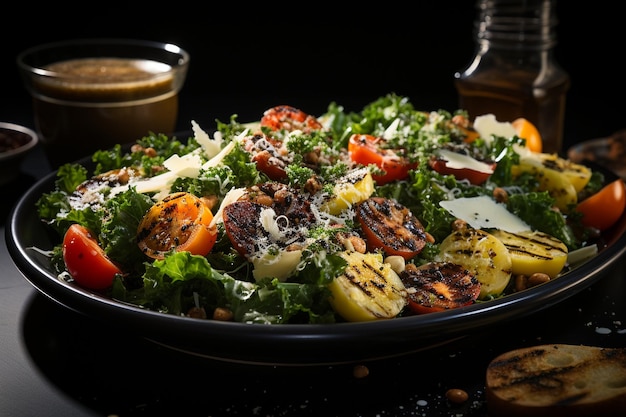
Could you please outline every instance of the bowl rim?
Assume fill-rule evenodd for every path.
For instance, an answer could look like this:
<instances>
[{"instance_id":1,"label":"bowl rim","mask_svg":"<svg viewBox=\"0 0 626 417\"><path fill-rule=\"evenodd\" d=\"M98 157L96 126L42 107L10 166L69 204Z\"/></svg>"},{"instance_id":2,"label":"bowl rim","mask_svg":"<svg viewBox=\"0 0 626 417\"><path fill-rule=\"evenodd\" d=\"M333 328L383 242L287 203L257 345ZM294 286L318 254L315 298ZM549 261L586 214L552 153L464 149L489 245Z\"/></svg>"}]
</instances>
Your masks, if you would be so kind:
<instances>
[{"instance_id":1,"label":"bowl rim","mask_svg":"<svg viewBox=\"0 0 626 417\"><path fill-rule=\"evenodd\" d=\"M0 152L0 160L9 159L26 152L32 149L38 144L39 140L39 136L34 130L22 125L14 123L6 122L0 122L0 129L6 130L10 130L22 133L28 135L31 139L26 143L18 147L4 152Z\"/></svg>"}]
</instances>

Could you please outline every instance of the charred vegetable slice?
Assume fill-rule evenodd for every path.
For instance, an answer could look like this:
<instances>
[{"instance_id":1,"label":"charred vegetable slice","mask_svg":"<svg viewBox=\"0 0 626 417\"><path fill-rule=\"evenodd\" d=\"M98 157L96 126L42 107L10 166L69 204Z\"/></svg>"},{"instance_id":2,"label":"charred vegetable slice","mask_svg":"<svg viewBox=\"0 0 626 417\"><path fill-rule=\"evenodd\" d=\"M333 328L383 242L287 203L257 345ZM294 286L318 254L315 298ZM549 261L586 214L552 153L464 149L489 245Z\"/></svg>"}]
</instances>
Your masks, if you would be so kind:
<instances>
[{"instance_id":1,"label":"charred vegetable slice","mask_svg":"<svg viewBox=\"0 0 626 417\"><path fill-rule=\"evenodd\" d=\"M502 241L507 248L511 257L512 263L512 273L515 275L524 275L529 276L535 273L544 273L553 278L559 274L567 262L568 249L566 245L555 237L539 231L525 231L513 233L502 230L495 230L490 233Z\"/></svg>"},{"instance_id":2,"label":"charred vegetable slice","mask_svg":"<svg viewBox=\"0 0 626 417\"><path fill-rule=\"evenodd\" d=\"M355 251L346 251L339 254L349 263L342 275L335 278L328 286L332 295L330 301L331 305L336 312L347 321L356 322L395 318L407 304L405 288L397 273L393 271L390 264L383 262L382 255L370 253L363 254Z\"/></svg>"},{"instance_id":3,"label":"charred vegetable slice","mask_svg":"<svg viewBox=\"0 0 626 417\"><path fill-rule=\"evenodd\" d=\"M479 299L484 300L501 295L508 284L512 274L512 261L508 250L504 244L494 236L482 230L469 227L456 229L441 242L439 254L435 257L435 261L456 263L462 265L474 273L481 284Z\"/></svg>"},{"instance_id":4,"label":"charred vegetable slice","mask_svg":"<svg viewBox=\"0 0 626 417\"><path fill-rule=\"evenodd\" d=\"M410 263L399 275L407 290L409 308L414 312L420 314L447 310L471 304L478 298L482 286L473 273L461 265L452 263L431 262L418 267Z\"/></svg>"},{"instance_id":5,"label":"charred vegetable slice","mask_svg":"<svg viewBox=\"0 0 626 417\"><path fill-rule=\"evenodd\" d=\"M519 165L514 166L512 171L514 175L518 175L524 172L532 173L538 180L540 190L546 191L553 197L558 208L564 211L569 210L570 206L576 204L578 200L577 193L585 187L591 178L591 170L583 165L577 164L559 157L557 155L541 153L530 153L522 155Z\"/></svg>"},{"instance_id":6,"label":"charred vegetable slice","mask_svg":"<svg viewBox=\"0 0 626 417\"><path fill-rule=\"evenodd\" d=\"M368 245L369 251L382 250L389 256L399 255L407 260L412 258L421 252L427 241L433 240L426 232L420 221L413 215L409 209L393 200L379 197L371 197L358 205L356 209L356 215Z\"/></svg>"},{"instance_id":7,"label":"charred vegetable slice","mask_svg":"<svg viewBox=\"0 0 626 417\"><path fill-rule=\"evenodd\" d=\"M147 256L157 259L163 259L167 253L174 250L179 251L186 251L198 255L207 255L215 244L217 237L217 228L211 225L213 217L210 208L203 203L201 199L189 193L180 192L169 195L152 206L140 222L137 233L138 246Z\"/></svg>"}]
</instances>

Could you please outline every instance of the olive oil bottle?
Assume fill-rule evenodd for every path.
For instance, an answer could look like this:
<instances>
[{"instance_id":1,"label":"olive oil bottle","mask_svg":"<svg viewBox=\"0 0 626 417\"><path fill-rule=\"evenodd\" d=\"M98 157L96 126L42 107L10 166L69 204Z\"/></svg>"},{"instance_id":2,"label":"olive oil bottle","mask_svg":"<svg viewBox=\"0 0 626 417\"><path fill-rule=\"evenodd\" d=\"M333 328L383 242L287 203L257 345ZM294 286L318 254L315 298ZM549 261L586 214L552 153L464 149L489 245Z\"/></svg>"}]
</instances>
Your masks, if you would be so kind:
<instances>
[{"instance_id":1,"label":"olive oil bottle","mask_svg":"<svg viewBox=\"0 0 626 417\"><path fill-rule=\"evenodd\" d=\"M553 51L557 43L556 29L557 21L555 6L557 0L478 0L476 4L478 11L474 32L476 48L475 54L468 66L454 75L460 108L467 110L471 119L484 114L494 114L499 121L512 121L522 116L535 125L542 136L544 152L561 153L563 141L563 126L565 113L566 95L570 85L569 74L557 64Z\"/></svg>"}]
</instances>

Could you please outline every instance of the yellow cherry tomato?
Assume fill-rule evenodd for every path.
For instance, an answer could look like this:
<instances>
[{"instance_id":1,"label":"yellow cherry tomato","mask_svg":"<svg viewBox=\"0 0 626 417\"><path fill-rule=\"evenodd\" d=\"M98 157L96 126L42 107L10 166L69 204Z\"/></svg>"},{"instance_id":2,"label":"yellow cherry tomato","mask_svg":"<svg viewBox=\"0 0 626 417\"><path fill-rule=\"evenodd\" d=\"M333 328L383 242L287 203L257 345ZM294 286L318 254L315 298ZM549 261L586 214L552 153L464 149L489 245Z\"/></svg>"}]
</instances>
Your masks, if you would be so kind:
<instances>
[{"instance_id":1,"label":"yellow cherry tomato","mask_svg":"<svg viewBox=\"0 0 626 417\"><path fill-rule=\"evenodd\" d=\"M512 125L516 131L519 137L526 140L526 147L530 150L534 152L542 152L542 139L540 134L538 130L534 124L524 118L516 118L512 123Z\"/></svg>"},{"instance_id":2,"label":"yellow cherry tomato","mask_svg":"<svg viewBox=\"0 0 626 417\"><path fill-rule=\"evenodd\" d=\"M184 191L169 195L152 206L140 223L137 231L139 248L148 256L157 259L163 259L170 250L187 251L195 255L200 255L204 256L209 253L216 241L217 235L217 228L211 225L213 217L211 210L197 197Z\"/></svg>"}]
</instances>

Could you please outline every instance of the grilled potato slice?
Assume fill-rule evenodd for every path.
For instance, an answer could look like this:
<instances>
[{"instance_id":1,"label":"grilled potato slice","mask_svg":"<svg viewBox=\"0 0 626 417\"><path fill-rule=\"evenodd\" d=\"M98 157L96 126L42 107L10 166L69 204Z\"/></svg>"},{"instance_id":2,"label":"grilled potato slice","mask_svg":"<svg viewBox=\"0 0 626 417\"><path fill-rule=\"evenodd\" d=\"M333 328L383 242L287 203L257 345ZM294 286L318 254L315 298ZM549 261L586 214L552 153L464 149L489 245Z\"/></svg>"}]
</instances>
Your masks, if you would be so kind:
<instances>
[{"instance_id":1,"label":"grilled potato slice","mask_svg":"<svg viewBox=\"0 0 626 417\"><path fill-rule=\"evenodd\" d=\"M337 215L355 204L365 200L373 194L374 190L374 181L369 171L365 168L361 168L350 172L336 183L334 187L334 192L332 197L321 206L323 210L333 215Z\"/></svg>"},{"instance_id":2,"label":"grilled potato slice","mask_svg":"<svg viewBox=\"0 0 626 417\"><path fill-rule=\"evenodd\" d=\"M299 250L285 251L281 251L276 254L267 251L260 256L255 256L251 258L251 261L254 266L253 273L254 280L258 280L269 277L275 277L280 281L284 281L295 272L297 267L301 260L303 251Z\"/></svg>"},{"instance_id":3,"label":"grilled potato slice","mask_svg":"<svg viewBox=\"0 0 626 417\"><path fill-rule=\"evenodd\" d=\"M349 263L342 275L335 278L329 286L332 296L330 300L331 305L336 312L346 320L352 322L369 321L394 318L400 313L407 304L407 296L405 288L397 273L393 271L390 264L383 262L382 254L374 253L367 253L363 254L355 251L346 251L339 254Z\"/></svg>"},{"instance_id":4,"label":"grilled potato slice","mask_svg":"<svg viewBox=\"0 0 626 417\"><path fill-rule=\"evenodd\" d=\"M524 172L528 172L534 175L537 179L539 183L539 190L546 191L555 199L555 204L561 211L567 211L569 205L576 204L578 199L576 189L567 176L557 171L533 164L522 162L521 164L513 168L514 175Z\"/></svg>"},{"instance_id":5,"label":"grilled potato slice","mask_svg":"<svg viewBox=\"0 0 626 417\"><path fill-rule=\"evenodd\" d=\"M548 234L538 231L524 231L515 233L507 232L503 230L494 230L489 232L505 244L508 250L512 261L512 273L515 275L524 275L529 276L535 273L544 273L548 275L552 278L556 277L562 270L567 260L568 253L568 249L566 245L558 239Z\"/></svg>"},{"instance_id":6,"label":"grilled potato slice","mask_svg":"<svg viewBox=\"0 0 626 417\"><path fill-rule=\"evenodd\" d=\"M470 226L455 230L441 242L439 252L435 259L435 261L456 263L462 265L469 270L475 273L476 278L481 284L480 301L501 295L511 279L512 273L512 260L507 248L499 239L483 230L471 228Z\"/></svg>"},{"instance_id":7,"label":"grilled potato slice","mask_svg":"<svg viewBox=\"0 0 626 417\"><path fill-rule=\"evenodd\" d=\"M513 167L513 174L516 175L525 172L529 172L536 176L540 184L540 189L548 191L555 200L558 208L565 211L570 204L576 204L578 200L577 195L588 183L592 173L590 169L584 166L559 157L555 154L539 153L529 153L522 156L519 165Z\"/></svg>"},{"instance_id":8,"label":"grilled potato slice","mask_svg":"<svg viewBox=\"0 0 626 417\"><path fill-rule=\"evenodd\" d=\"M580 192L587 184L591 178L592 172L589 168L583 165L575 163L570 160L562 158L555 154L539 153L537 156L541 162L542 165L547 169L551 169L560 173L566 177L573 185L577 192Z\"/></svg>"}]
</instances>

